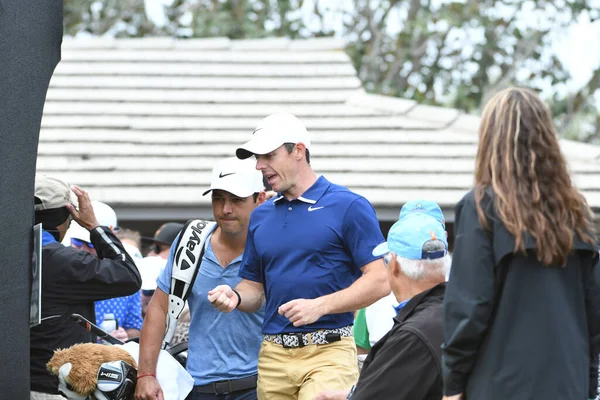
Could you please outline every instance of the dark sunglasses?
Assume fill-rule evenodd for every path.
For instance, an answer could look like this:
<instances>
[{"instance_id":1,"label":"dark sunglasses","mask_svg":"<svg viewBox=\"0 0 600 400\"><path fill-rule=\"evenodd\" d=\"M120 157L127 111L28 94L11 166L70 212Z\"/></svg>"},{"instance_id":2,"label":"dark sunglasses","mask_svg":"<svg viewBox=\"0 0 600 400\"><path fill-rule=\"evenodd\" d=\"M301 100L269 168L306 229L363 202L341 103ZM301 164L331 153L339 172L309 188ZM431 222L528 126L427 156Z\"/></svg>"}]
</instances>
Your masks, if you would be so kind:
<instances>
[{"instance_id":1,"label":"dark sunglasses","mask_svg":"<svg viewBox=\"0 0 600 400\"><path fill-rule=\"evenodd\" d=\"M82 247L85 245L90 248L94 248L93 244L92 244L88 242L73 238L71 238L71 244L77 247Z\"/></svg>"}]
</instances>

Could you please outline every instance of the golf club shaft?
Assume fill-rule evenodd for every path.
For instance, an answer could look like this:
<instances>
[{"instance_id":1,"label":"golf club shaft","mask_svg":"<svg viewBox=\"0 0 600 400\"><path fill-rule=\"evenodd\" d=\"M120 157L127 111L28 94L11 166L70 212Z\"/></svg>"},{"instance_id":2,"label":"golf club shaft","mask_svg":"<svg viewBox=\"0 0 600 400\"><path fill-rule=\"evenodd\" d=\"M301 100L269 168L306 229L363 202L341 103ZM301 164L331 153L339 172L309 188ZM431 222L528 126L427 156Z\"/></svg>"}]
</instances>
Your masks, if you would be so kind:
<instances>
[{"instance_id":1,"label":"golf club shaft","mask_svg":"<svg viewBox=\"0 0 600 400\"><path fill-rule=\"evenodd\" d=\"M121 341L103 330L99 327L88 320L84 317L79 314L72 314L71 318L89 332L96 334L100 338L112 344L116 344L121 345L125 343Z\"/></svg>"}]
</instances>

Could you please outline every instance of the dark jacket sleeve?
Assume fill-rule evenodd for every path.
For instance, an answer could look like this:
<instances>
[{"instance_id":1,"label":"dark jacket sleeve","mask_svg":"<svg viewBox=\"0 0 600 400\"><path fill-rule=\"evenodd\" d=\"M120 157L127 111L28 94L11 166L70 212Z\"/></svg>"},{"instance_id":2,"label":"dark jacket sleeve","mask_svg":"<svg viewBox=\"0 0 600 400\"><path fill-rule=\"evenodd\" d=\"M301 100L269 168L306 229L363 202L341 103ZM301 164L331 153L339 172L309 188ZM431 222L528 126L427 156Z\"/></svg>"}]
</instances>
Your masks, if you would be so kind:
<instances>
[{"instance_id":1,"label":"dark jacket sleeve","mask_svg":"<svg viewBox=\"0 0 600 400\"><path fill-rule=\"evenodd\" d=\"M403 400L416 400L429 398L431 392L441 392L441 381L439 375L439 369L429 348L417 335L408 331L400 331L387 339L383 348L379 350L374 358L364 366L351 399L356 400L388 399Z\"/></svg>"},{"instance_id":2,"label":"dark jacket sleeve","mask_svg":"<svg viewBox=\"0 0 600 400\"><path fill-rule=\"evenodd\" d=\"M456 207L455 245L449 281L446 289L444 301L444 336L445 342L442 347L442 368L444 383L444 395L454 395L465 391L468 376L472 370L476 359L476 355L488 326L493 307L495 292L495 274L492 241L479 222L473 193L471 192Z\"/></svg>"},{"instance_id":3,"label":"dark jacket sleeve","mask_svg":"<svg viewBox=\"0 0 600 400\"><path fill-rule=\"evenodd\" d=\"M56 291L70 294L69 301L94 301L131 295L139 290L141 286L141 276L134 262L124 248L120 241L109 228L98 226L90 232L90 240L97 252L98 257L89 254L69 247L58 246L52 256L52 263L59 267L56 272L62 275L54 277L54 283Z\"/></svg>"},{"instance_id":4,"label":"dark jacket sleeve","mask_svg":"<svg viewBox=\"0 0 600 400\"><path fill-rule=\"evenodd\" d=\"M585 259L583 265L585 274L584 279L586 304L586 308L589 336L590 358L589 383L589 399L597 398L600 345L600 263L596 253L591 263ZM586 264L593 266L590 268L585 268ZM584 257L589 257L588 253L581 256Z\"/></svg>"}]
</instances>

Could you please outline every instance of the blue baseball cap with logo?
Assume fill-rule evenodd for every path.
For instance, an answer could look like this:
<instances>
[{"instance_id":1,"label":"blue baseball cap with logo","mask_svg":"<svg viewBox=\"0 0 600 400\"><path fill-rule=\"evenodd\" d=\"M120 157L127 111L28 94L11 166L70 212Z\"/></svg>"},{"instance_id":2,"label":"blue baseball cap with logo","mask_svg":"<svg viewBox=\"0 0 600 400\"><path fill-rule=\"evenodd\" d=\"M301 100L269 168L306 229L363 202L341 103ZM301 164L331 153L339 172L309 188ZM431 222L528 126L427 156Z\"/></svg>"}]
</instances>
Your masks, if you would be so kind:
<instances>
[{"instance_id":1,"label":"blue baseball cap with logo","mask_svg":"<svg viewBox=\"0 0 600 400\"><path fill-rule=\"evenodd\" d=\"M399 220L401 220L407 216L412 214L419 213L426 214L433 218L437 220L445 227L445 219L442 210L436 202L428 200L415 200L406 202L400 212L399 216Z\"/></svg>"},{"instance_id":2,"label":"blue baseball cap with logo","mask_svg":"<svg viewBox=\"0 0 600 400\"><path fill-rule=\"evenodd\" d=\"M443 257L447 254L448 245L444 223L443 214L435 202L425 201L415 202L415 207L410 206L405 210L406 204L400 215L400 219L392 226L388 233L387 241L377 246L372 253L375 256L381 256L391 251L403 258L418 260L425 259L435 259ZM423 247L426 242L437 239L444 243L446 249L437 251L424 251ZM433 205L440 211L437 213ZM414 210L425 210L423 211L413 211ZM432 210L431 214L428 210Z\"/></svg>"}]
</instances>

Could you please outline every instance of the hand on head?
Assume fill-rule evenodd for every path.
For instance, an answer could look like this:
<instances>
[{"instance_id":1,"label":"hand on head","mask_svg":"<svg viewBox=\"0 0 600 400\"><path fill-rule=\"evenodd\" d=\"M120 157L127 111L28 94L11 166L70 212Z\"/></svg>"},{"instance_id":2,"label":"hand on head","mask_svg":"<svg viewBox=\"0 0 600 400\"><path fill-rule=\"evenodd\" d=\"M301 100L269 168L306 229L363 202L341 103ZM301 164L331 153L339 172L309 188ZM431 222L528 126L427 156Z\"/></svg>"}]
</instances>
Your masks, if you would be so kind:
<instances>
[{"instance_id":1,"label":"hand on head","mask_svg":"<svg viewBox=\"0 0 600 400\"><path fill-rule=\"evenodd\" d=\"M78 186L73 185L72 189L78 200L78 210L71 204L66 206L75 221L80 225L89 230L91 230L98 226L99 224L95 215L89 194Z\"/></svg>"}]
</instances>

